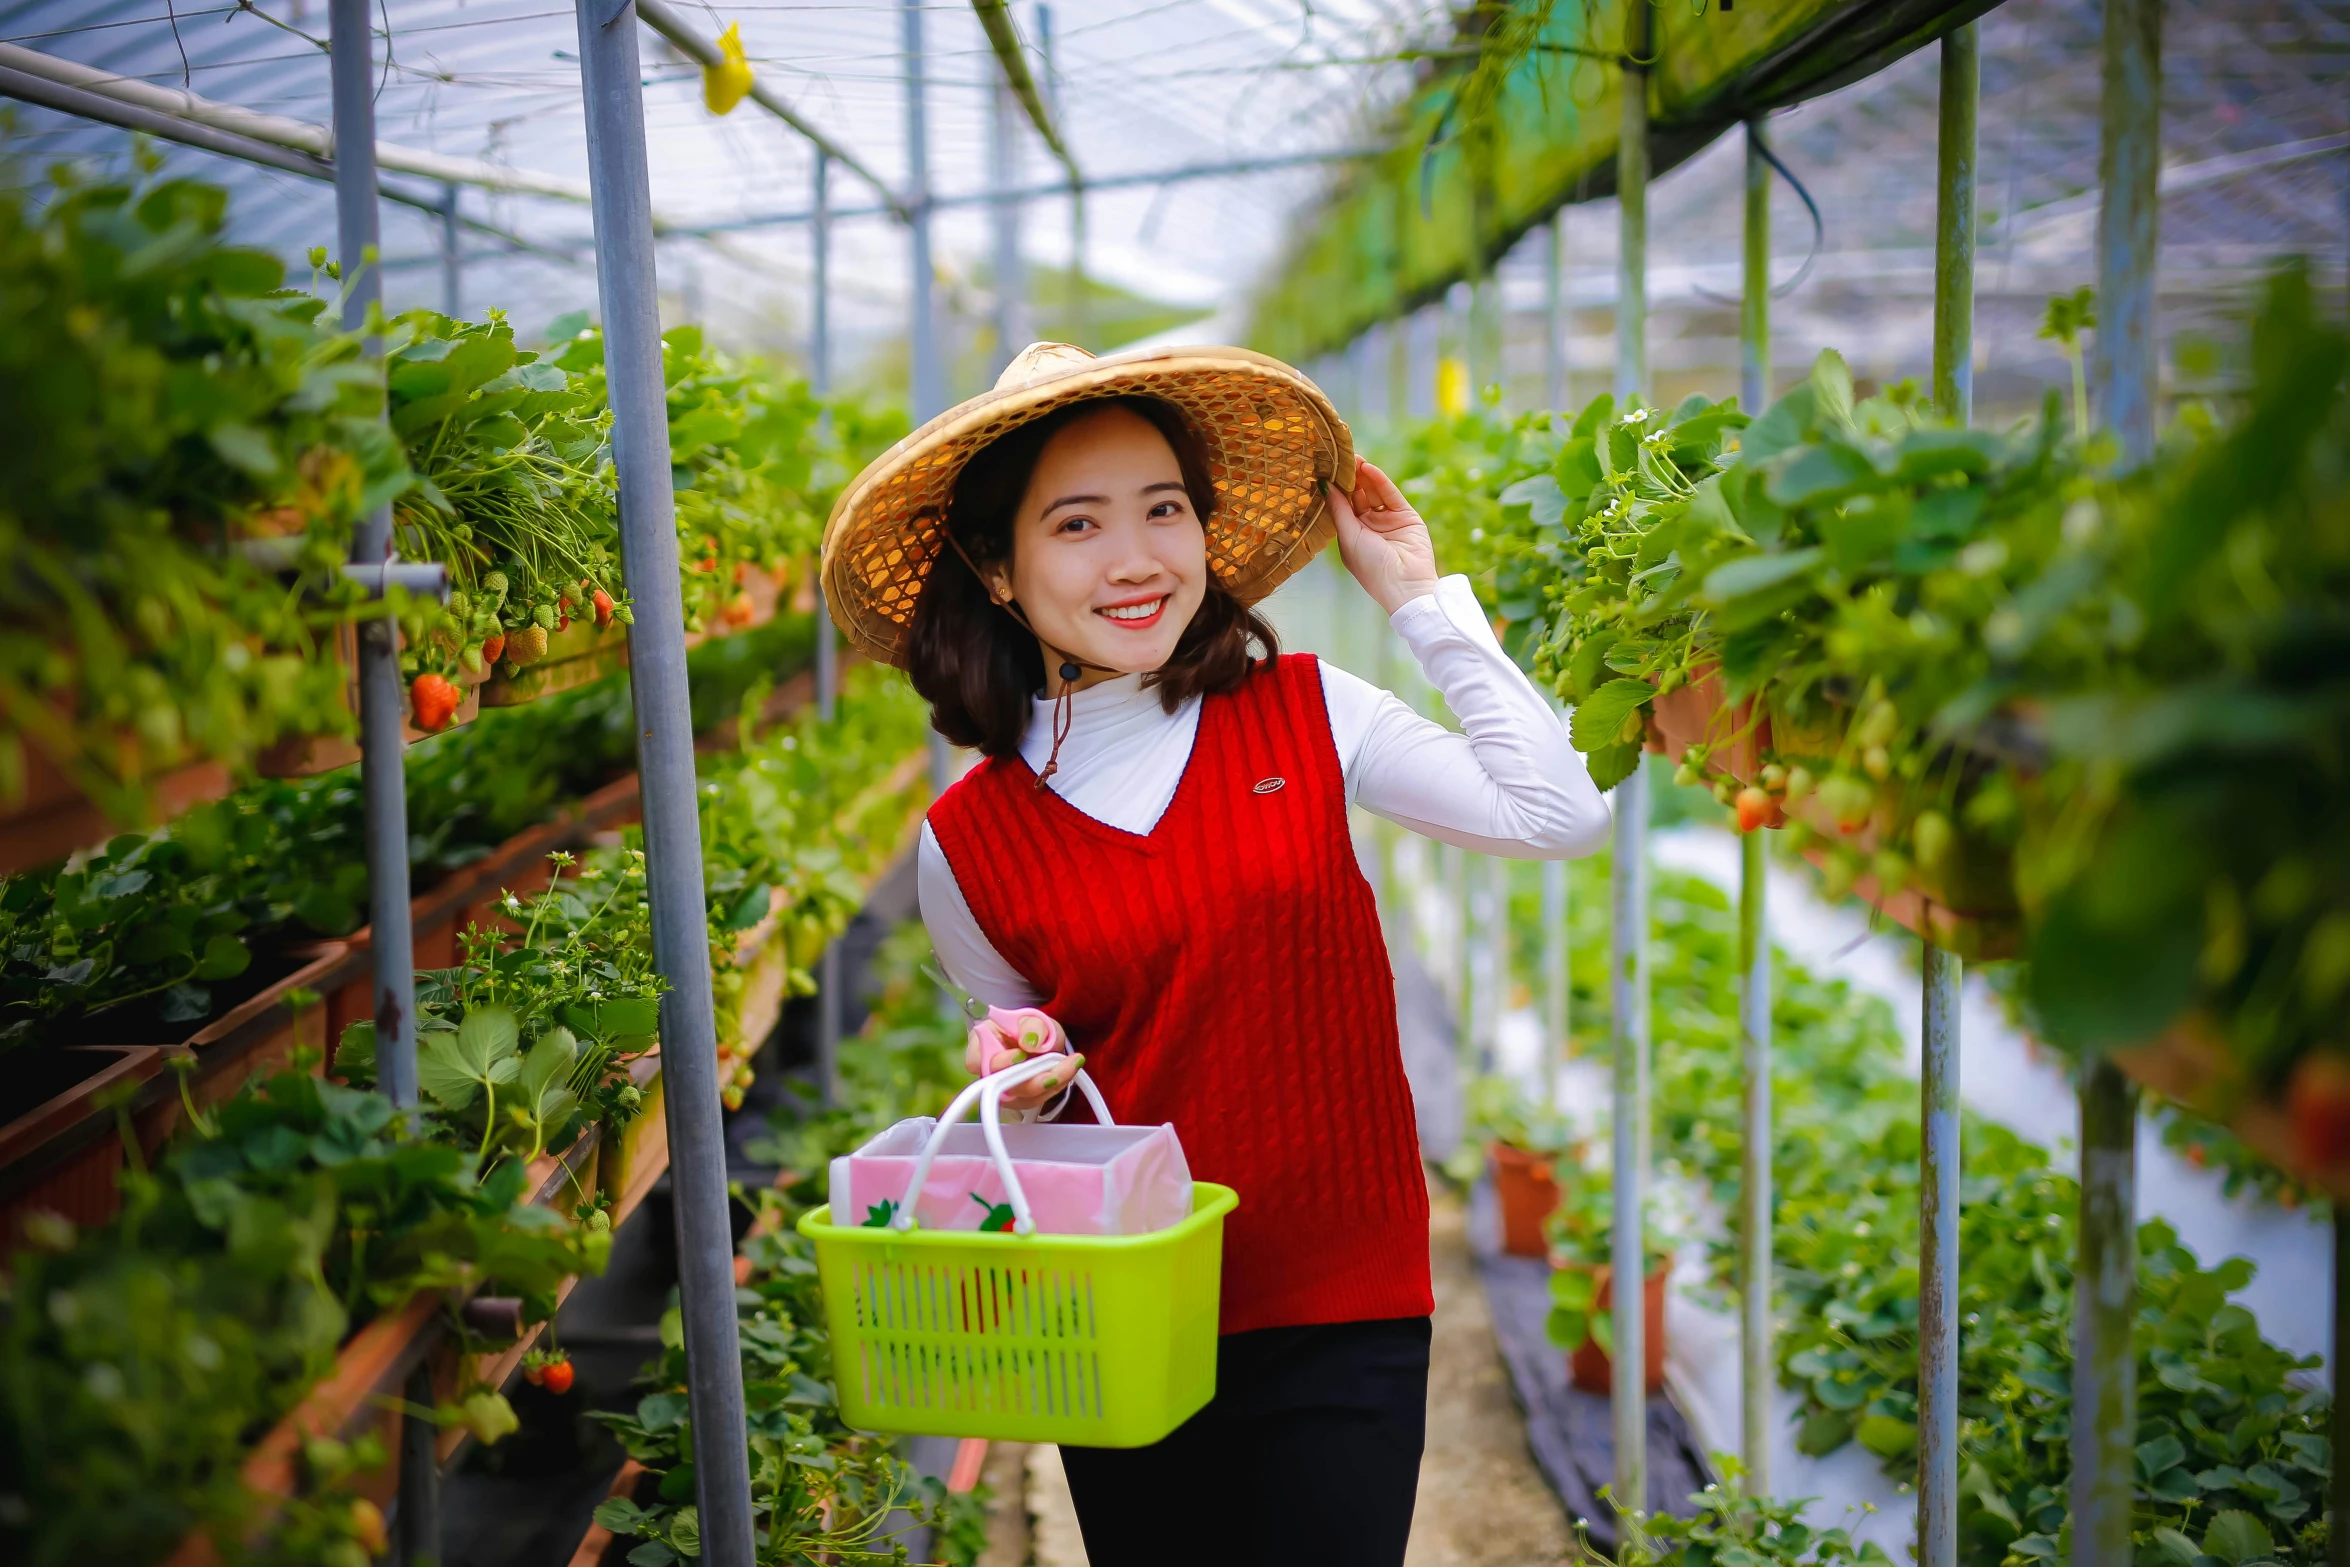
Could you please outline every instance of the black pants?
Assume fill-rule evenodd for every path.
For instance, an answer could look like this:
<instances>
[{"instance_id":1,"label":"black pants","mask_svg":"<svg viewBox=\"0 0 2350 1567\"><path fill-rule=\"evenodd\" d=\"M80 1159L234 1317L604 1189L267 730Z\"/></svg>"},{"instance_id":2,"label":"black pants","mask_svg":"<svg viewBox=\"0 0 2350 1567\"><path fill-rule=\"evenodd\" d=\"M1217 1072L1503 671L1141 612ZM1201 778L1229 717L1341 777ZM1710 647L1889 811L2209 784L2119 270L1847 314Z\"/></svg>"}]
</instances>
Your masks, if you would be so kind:
<instances>
[{"instance_id":1,"label":"black pants","mask_svg":"<svg viewBox=\"0 0 2350 1567\"><path fill-rule=\"evenodd\" d=\"M1140 1449L1061 1448L1091 1567L1314 1567L1397 1567L1405 1556L1423 1447L1430 1338L1429 1318L1408 1318L1317 1326L1276 1328L1228 1335L1219 1342L1217 1396L1162 1442Z\"/></svg>"}]
</instances>

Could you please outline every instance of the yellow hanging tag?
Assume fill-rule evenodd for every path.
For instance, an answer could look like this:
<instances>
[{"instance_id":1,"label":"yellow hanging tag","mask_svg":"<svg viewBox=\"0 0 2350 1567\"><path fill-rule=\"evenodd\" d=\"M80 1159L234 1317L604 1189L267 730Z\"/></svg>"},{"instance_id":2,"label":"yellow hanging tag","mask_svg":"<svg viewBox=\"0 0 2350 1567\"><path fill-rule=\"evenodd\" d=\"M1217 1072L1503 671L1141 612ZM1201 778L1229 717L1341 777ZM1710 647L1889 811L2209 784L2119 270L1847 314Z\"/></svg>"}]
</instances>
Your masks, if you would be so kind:
<instances>
[{"instance_id":1,"label":"yellow hanging tag","mask_svg":"<svg viewBox=\"0 0 2350 1567\"><path fill-rule=\"evenodd\" d=\"M1437 404L1439 413L1445 418L1459 418L1469 410L1470 388L1467 367L1461 359L1449 355L1440 359L1437 369Z\"/></svg>"},{"instance_id":2,"label":"yellow hanging tag","mask_svg":"<svg viewBox=\"0 0 2350 1567\"><path fill-rule=\"evenodd\" d=\"M703 69L705 104L714 115L725 116L752 90L754 80L739 33L739 23L730 23L718 37L722 58L721 63Z\"/></svg>"}]
</instances>

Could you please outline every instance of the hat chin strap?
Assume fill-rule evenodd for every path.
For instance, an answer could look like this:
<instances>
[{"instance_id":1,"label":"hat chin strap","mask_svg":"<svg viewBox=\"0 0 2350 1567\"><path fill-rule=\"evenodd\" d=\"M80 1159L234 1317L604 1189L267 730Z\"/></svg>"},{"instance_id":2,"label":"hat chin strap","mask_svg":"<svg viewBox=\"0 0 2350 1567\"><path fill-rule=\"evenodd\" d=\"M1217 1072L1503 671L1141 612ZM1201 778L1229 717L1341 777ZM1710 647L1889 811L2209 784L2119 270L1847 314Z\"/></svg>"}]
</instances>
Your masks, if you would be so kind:
<instances>
[{"instance_id":1,"label":"hat chin strap","mask_svg":"<svg viewBox=\"0 0 2350 1567\"><path fill-rule=\"evenodd\" d=\"M1057 771L1058 754L1073 725L1074 682L1087 670L1115 675L1119 672L1107 666L1081 660L1054 646L1037 631L1023 609L1008 592L999 594L950 528L942 527L941 532L987 593L991 601L1035 637L1039 645L1057 664L1060 687L1053 701L1052 744L1046 765L1038 772L1033 786L1040 791Z\"/></svg>"}]
</instances>

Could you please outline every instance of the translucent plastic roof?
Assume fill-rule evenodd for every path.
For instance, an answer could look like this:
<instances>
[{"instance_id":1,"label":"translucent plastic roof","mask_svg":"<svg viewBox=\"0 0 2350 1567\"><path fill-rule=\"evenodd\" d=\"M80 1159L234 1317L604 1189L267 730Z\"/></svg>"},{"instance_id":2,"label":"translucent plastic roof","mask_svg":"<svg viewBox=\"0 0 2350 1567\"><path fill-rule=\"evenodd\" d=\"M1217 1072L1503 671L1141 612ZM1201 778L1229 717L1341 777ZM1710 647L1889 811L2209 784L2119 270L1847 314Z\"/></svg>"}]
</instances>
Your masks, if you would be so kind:
<instances>
[{"instance_id":1,"label":"translucent plastic roof","mask_svg":"<svg viewBox=\"0 0 2350 1567\"><path fill-rule=\"evenodd\" d=\"M1387 111L1430 66L1397 55L1454 37L1448 8L1415 0L1062 0L1051 15L1050 83L1069 144L1092 182L1226 163L1310 160L1379 142ZM2350 0L2171 4L2165 47L2164 324L2191 334L2281 254L2309 254L2334 278L2350 245ZM2032 333L2045 296L2094 280L2099 0L2009 0L1983 24L1978 354L1989 404L2005 408L2064 378L2061 363ZM1843 347L1864 375L1921 374L1930 319L1936 77L1932 48L1771 121L1776 146L1822 207L1826 240L1806 280L1775 312L1781 375L1794 375L1820 346ZM797 349L806 325L809 245L806 214L813 157L805 141L750 102L717 119L701 103L701 72L648 30L640 32L658 215L682 229L661 250L665 310L750 345ZM378 0L379 134L385 141L585 181L574 10L559 0ZM0 41L305 122L329 120L326 0L0 0ZM1249 173L1098 188L1089 197L1088 270L1131 289L1213 314L1183 336L1237 336L1250 287L1314 213L1329 167L1298 161ZM673 2L705 36L737 22L758 77L894 188L906 182L907 11L898 3ZM938 0L915 11L925 35L930 172L955 392L975 390L987 296L988 208L988 132L998 68L968 3ZM1652 352L1661 390L1734 385L1740 153L1732 135L1661 178L1651 202ZM523 330L595 301L586 207L554 199L464 191L461 212L536 249L477 231L464 235L463 308L506 307ZM857 178L834 169L835 236L834 320L844 374L902 355L908 268L904 231ZM173 167L232 185L242 233L294 259L334 235L326 185L176 148ZM1614 205L1575 207L1566 229L1576 395L1604 387L1614 286ZM1536 233L1500 266L1511 400L1539 397L1544 245ZM393 305L442 302L439 219L389 202L382 209ZM30 163L64 155L122 156L126 134L17 104L8 146ZM1041 268L1067 264L1070 205L1054 195L1027 203L1024 251ZM1812 245L1810 222L1784 185L1774 208L1783 279ZM1348 402L1379 412L1387 377L1318 367ZM1050 186L1062 176L1033 133L1022 130L1020 186ZM1047 23L1036 0L1011 9L1040 80Z\"/></svg>"},{"instance_id":2,"label":"translucent plastic roof","mask_svg":"<svg viewBox=\"0 0 2350 1567\"><path fill-rule=\"evenodd\" d=\"M1187 166L1298 157L1360 144L1366 104L1393 93L1409 66L1360 63L1448 20L1441 10L1390 0L1065 0L1052 19L1053 78L1067 137L1090 180ZM661 270L673 313L700 315L735 336L792 345L804 326L809 247L805 225L757 221L809 209L813 156L807 143L749 101L721 120L702 105L700 71L647 29L640 32L657 214L676 226L733 225L724 234L665 243ZM585 180L575 11L558 0L377 0L380 139ZM325 0L8 0L0 5L0 40L236 105L322 124L330 119ZM1221 178L1103 189L1089 196L1089 269L1129 288L1206 309L1237 295L1323 177L1311 163ZM706 37L736 22L759 79L891 185L903 189L907 168L905 10L895 3L677 4ZM463 304L507 306L521 326L594 301L587 209L554 199L465 191L463 214L575 260L518 254L485 234L466 235ZM935 0L916 12L926 40L931 192L943 199L989 190L987 124L998 67L970 5ZM844 218L835 229L835 320L845 356L903 329L908 267L902 226L883 215ZM232 185L242 232L292 257L332 240L332 192L322 184L178 148L172 166ZM392 303L440 303L438 218L386 203L384 248ZM16 152L29 159L122 151L127 134L17 104ZM936 242L950 293L989 253L987 208L964 203L939 209ZM1026 206L1026 253L1046 267L1066 264L1069 203L1058 197ZM1044 186L1062 177L1039 140L1022 127L1021 184ZM1042 80L1040 7L1020 0L1012 12ZM874 190L835 167L833 204L871 212Z\"/></svg>"}]
</instances>

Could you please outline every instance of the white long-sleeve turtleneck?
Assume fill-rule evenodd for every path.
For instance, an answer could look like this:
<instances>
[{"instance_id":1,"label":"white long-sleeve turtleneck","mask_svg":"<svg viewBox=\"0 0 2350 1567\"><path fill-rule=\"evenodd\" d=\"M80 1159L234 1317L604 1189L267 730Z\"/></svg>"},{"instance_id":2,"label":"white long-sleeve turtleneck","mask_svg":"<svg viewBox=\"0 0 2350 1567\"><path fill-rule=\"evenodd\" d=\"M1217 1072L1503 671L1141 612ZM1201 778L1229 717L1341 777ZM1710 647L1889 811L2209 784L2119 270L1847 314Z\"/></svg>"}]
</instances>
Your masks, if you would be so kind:
<instances>
[{"instance_id":1,"label":"white long-sleeve turtleneck","mask_svg":"<svg viewBox=\"0 0 2350 1567\"><path fill-rule=\"evenodd\" d=\"M1610 835L1610 812L1556 713L1500 647L1465 576L1454 575L1398 610L1390 621L1463 728L1459 734L1411 711L1399 698L1325 662L1320 669L1332 734L1350 802L1438 841L1506 858L1574 858L1596 851ZM1139 676L1125 676L1084 689L1072 698L1072 722L1048 786L1086 815L1124 831L1148 835L1168 806L1190 761L1202 700L1192 697L1170 714ZM921 912L947 976L983 1002L1007 1007L1036 1005L1043 998L993 947L974 919L941 845L925 823L917 852ZM1051 751L1052 703L1039 699L1021 748L1024 761L1041 772Z\"/></svg>"}]
</instances>

